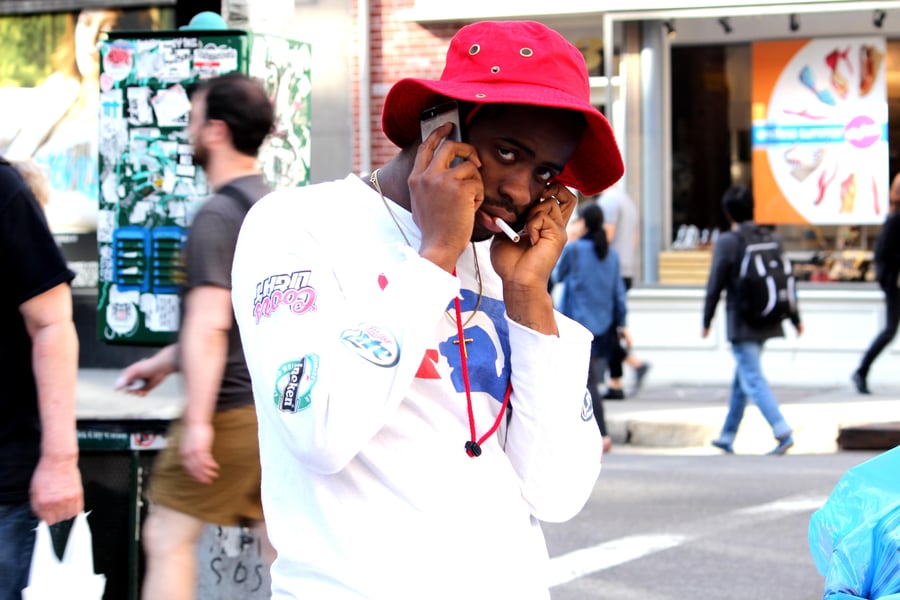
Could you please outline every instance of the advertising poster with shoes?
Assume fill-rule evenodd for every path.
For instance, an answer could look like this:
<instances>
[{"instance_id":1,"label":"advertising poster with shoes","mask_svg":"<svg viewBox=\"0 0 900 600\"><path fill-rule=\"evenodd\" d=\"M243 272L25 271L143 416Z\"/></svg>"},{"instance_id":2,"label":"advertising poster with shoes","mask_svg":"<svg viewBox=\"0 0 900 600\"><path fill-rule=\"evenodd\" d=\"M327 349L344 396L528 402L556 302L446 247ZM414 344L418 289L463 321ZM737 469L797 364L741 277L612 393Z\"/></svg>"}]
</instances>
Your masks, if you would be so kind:
<instances>
[{"instance_id":1,"label":"advertising poster with shoes","mask_svg":"<svg viewBox=\"0 0 900 600\"><path fill-rule=\"evenodd\" d=\"M857 225L882 223L888 207L889 161L887 123L886 38L874 36L762 42L753 44L752 115L752 165L757 222L777 224Z\"/></svg>"}]
</instances>

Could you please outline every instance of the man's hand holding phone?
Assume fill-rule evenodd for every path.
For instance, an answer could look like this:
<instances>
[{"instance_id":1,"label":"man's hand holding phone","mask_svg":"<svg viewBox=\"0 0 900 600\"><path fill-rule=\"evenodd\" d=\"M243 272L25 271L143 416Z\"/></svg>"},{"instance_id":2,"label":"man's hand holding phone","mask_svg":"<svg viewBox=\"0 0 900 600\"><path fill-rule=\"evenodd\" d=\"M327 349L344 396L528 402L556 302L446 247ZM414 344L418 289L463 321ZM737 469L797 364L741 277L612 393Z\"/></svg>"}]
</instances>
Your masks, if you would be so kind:
<instances>
[{"instance_id":1,"label":"man's hand holding phone","mask_svg":"<svg viewBox=\"0 0 900 600\"><path fill-rule=\"evenodd\" d=\"M423 125L424 140L418 150L413 168L408 180L412 215L423 236L419 254L451 273L460 255L470 241L474 225L475 214L484 199L483 185L479 171L481 162L473 146L452 138L461 138L458 113L454 106L453 110L442 110L429 119L429 110L423 111Z\"/></svg>"},{"instance_id":2,"label":"man's hand holding phone","mask_svg":"<svg viewBox=\"0 0 900 600\"><path fill-rule=\"evenodd\" d=\"M524 285L533 285L546 289L546 284L567 240L566 227L578 201L573 192L560 183L550 183L538 200L534 202L527 212L523 229L519 232L522 240L516 244L505 236L495 235L492 247L492 261L497 272L505 282L514 281Z\"/></svg>"},{"instance_id":3,"label":"man's hand holding phone","mask_svg":"<svg viewBox=\"0 0 900 600\"><path fill-rule=\"evenodd\" d=\"M559 258L567 240L566 225L575 207L577 198L564 184L550 183L539 198L528 210L520 242L515 243L503 236L495 235L491 247L491 263L503 282L506 310L510 318L524 326L549 335L558 335L553 309L552 300L547 290L550 275Z\"/></svg>"}]
</instances>

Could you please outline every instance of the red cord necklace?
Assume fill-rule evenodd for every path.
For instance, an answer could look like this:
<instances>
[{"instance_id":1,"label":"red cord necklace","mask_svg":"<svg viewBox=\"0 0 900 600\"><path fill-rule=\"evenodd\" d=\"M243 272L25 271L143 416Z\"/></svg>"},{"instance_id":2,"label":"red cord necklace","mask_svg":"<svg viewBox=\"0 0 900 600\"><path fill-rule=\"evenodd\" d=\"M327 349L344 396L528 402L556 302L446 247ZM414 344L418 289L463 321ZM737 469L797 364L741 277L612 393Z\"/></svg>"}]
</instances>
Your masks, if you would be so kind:
<instances>
[{"instance_id":1,"label":"red cord necklace","mask_svg":"<svg viewBox=\"0 0 900 600\"><path fill-rule=\"evenodd\" d=\"M507 408L512 389L511 382L508 382L500 410L491 428L479 438L477 438L467 363L467 353L461 313L461 304L458 295L454 300L458 338L460 350L461 367L467 402L467 413L470 429L470 438L464 445L467 455L473 458L480 456L482 452L481 445L492 435L497 431ZM455 267L452 275L457 276Z\"/></svg>"},{"instance_id":2,"label":"red cord necklace","mask_svg":"<svg viewBox=\"0 0 900 600\"><path fill-rule=\"evenodd\" d=\"M463 378L467 401L467 412L470 429L470 438L464 445L467 455L473 458L480 456L482 452L481 445L492 435L497 431L507 408L512 389L511 380L508 384L499 413L492 426L484 435L476 439L476 433L467 363L467 353L464 332L464 326L469 322L463 323L461 317L461 306L459 296L454 299L458 337ZM412 246L398 219L391 208L380 186L378 179L378 168L370 174L370 182L374 189L378 192L385 207L407 245ZM473 243L472 247L476 273L480 287L481 281L477 258L476 250ZM476 312L481 301L482 293L480 288ZM452 275L457 276L455 267Z\"/></svg>"}]
</instances>

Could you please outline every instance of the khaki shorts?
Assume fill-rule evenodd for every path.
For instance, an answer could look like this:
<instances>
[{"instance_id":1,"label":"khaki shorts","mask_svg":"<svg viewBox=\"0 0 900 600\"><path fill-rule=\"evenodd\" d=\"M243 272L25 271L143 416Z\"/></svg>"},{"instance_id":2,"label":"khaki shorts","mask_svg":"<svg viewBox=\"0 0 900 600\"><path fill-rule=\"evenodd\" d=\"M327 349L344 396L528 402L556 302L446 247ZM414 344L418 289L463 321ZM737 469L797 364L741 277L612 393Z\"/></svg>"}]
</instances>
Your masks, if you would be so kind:
<instances>
[{"instance_id":1,"label":"khaki shorts","mask_svg":"<svg viewBox=\"0 0 900 600\"><path fill-rule=\"evenodd\" d=\"M153 464L147 497L151 502L211 523L224 526L245 525L248 520L263 521L260 490L261 484L261 471L258 442L258 430L255 408L252 404L244 407L215 412L213 418L214 437L212 454L219 467L219 475L211 484L204 484L195 480L183 466L179 452L183 430L182 421L175 421L169 431L167 447L160 453Z\"/></svg>"}]
</instances>

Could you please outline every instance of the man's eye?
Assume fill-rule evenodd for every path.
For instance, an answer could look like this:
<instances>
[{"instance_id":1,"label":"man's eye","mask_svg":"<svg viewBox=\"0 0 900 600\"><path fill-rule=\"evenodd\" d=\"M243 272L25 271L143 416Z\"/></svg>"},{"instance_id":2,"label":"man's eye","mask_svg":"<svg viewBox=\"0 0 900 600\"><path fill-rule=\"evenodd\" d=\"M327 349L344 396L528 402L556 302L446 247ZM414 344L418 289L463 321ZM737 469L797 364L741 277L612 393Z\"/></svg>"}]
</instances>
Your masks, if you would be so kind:
<instances>
[{"instance_id":1,"label":"man's eye","mask_svg":"<svg viewBox=\"0 0 900 600\"><path fill-rule=\"evenodd\" d=\"M548 168L541 168L537 170L537 177L542 181L546 182L553 178L556 174L554 171Z\"/></svg>"},{"instance_id":2,"label":"man's eye","mask_svg":"<svg viewBox=\"0 0 900 600\"><path fill-rule=\"evenodd\" d=\"M503 148L498 148L497 153L501 160L508 161L514 161L516 157L516 154L514 150Z\"/></svg>"}]
</instances>

